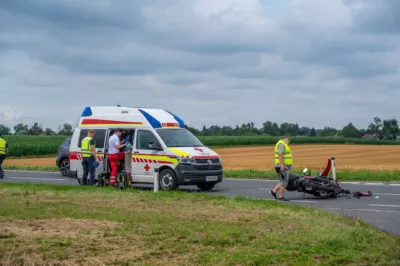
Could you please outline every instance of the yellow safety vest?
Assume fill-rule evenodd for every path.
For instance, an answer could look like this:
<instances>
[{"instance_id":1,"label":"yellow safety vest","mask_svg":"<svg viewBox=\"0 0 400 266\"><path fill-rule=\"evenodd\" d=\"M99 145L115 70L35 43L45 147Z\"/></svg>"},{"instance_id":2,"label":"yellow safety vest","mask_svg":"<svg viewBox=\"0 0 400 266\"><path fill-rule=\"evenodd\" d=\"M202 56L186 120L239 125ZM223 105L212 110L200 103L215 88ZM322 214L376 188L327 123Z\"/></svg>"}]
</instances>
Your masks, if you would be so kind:
<instances>
[{"instance_id":1,"label":"yellow safety vest","mask_svg":"<svg viewBox=\"0 0 400 266\"><path fill-rule=\"evenodd\" d=\"M278 152L278 148L279 144L283 144L285 148L283 155L284 165L292 165L293 163L293 158L292 153L290 148L283 140L279 140L275 146L275 164L280 164L279 156Z\"/></svg>"},{"instance_id":2,"label":"yellow safety vest","mask_svg":"<svg viewBox=\"0 0 400 266\"><path fill-rule=\"evenodd\" d=\"M0 138L0 155L6 155L6 146L7 142L2 138Z\"/></svg>"},{"instance_id":3,"label":"yellow safety vest","mask_svg":"<svg viewBox=\"0 0 400 266\"><path fill-rule=\"evenodd\" d=\"M89 137L86 137L82 140L81 145L81 149L82 157L90 158L93 154L90 147L90 143L93 138ZM95 147L96 149L96 144Z\"/></svg>"}]
</instances>

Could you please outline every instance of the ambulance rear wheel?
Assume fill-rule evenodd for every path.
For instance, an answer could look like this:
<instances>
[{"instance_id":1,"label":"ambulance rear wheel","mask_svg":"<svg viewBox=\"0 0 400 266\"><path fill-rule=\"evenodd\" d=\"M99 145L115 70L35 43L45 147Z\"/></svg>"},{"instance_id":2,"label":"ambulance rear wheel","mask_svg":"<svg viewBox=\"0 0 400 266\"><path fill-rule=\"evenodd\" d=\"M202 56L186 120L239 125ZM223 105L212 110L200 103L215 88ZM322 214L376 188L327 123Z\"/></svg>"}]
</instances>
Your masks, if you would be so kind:
<instances>
[{"instance_id":1,"label":"ambulance rear wheel","mask_svg":"<svg viewBox=\"0 0 400 266\"><path fill-rule=\"evenodd\" d=\"M165 169L159 173L159 184L162 189L168 191L172 190L176 190L178 187L176 176L174 172L170 169Z\"/></svg>"}]
</instances>

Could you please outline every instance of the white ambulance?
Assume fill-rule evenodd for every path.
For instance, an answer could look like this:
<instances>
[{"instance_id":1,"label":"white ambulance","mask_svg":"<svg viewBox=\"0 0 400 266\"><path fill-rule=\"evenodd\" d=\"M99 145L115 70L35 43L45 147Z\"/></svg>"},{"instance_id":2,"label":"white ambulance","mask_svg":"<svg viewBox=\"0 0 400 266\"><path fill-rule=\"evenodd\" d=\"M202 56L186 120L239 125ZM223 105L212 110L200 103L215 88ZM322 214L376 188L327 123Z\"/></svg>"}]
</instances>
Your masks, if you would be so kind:
<instances>
[{"instance_id":1,"label":"white ambulance","mask_svg":"<svg viewBox=\"0 0 400 266\"><path fill-rule=\"evenodd\" d=\"M81 140L87 136L89 129L95 129L96 148L100 164L96 170L95 179L98 180L106 173L110 174L110 168L107 154L108 148L108 140L114 129L122 129L130 138L132 146L132 183L154 183L154 169L159 168L159 187L164 190L173 190L182 185L195 185L202 190L210 190L223 179L223 170L221 158L217 153L202 144L198 138L185 128L184 122L177 116L163 109L120 107L85 107L78 124L74 130L69 150L70 170L69 175L82 180L83 172L81 149Z\"/></svg>"}]
</instances>

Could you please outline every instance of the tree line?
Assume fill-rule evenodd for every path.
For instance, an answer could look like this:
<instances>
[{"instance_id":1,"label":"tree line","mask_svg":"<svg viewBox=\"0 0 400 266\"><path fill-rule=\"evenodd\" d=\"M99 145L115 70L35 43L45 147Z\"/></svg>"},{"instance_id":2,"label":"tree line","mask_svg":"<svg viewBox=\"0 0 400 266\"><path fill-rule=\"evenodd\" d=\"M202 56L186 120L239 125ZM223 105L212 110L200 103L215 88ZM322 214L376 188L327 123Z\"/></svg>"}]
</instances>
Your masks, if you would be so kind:
<instances>
[{"instance_id":1,"label":"tree line","mask_svg":"<svg viewBox=\"0 0 400 266\"><path fill-rule=\"evenodd\" d=\"M326 127L322 129L311 128L306 126L301 126L297 123L283 123L279 124L272 121L267 121L263 123L261 128L255 127L253 122L244 123L235 127L227 126L213 125L208 127L204 126L202 129L198 129L191 127L187 127L191 132L197 135L211 136L215 135L224 136L243 136L260 135L279 136L283 135L300 136L318 137L359 138L363 137L369 139L395 140L400 138L400 131L398 123L396 119L382 119L378 117L374 117L373 121L365 129L361 128L359 129L355 127L353 123L349 123L342 128Z\"/></svg>"},{"instance_id":2,"label":"tree line","mask_svg":"<svg viewBox=\"0 0 400 266\"><path fill-rule=\"evenodd\" d=\"M13 134L11 128L8 127L4 125L0 124L0 133L3 135L49 135L47 136L56 135L72 135L73 131L73 127L69 123L65 123L56 130L54 130L48 127L47 128L43 128L43 126L38 122L36 122L31 126L21 123L18 124L13 127L14 132Z\"/></svg>"},{"instance_id":3,"label":"tree line","mask_svg":"<svg viewBox=\"0 0 400 266\"><path fill-rule=\"evenodd\" d=\"M263 123L261 128L256 128L253 122L243 123L235 127L219 125L212 125L208 127L204 126L201 130L188 126L185 127L196 135L209 136L245 136L260 135L279 136L284 135L318 137L333 137L356 138L362 137L387 140L395 140L400 138L400 131L398 123L396 119L382 119L378 117L374 117L373 121L364 129L358 129L351 122L342 128L325 127L322 129L317 129L304 126L300 126L296 123L283 123L279 124L272 121L267 121ZM14 133L10 130L12 129L0 124L0 133L3 135L72 135L73 129L72 125L66 123L59 127L57 131L50 128L43 128L37 121L31 126L20 123L13 127Z\"/></svg>"}]
</instances>

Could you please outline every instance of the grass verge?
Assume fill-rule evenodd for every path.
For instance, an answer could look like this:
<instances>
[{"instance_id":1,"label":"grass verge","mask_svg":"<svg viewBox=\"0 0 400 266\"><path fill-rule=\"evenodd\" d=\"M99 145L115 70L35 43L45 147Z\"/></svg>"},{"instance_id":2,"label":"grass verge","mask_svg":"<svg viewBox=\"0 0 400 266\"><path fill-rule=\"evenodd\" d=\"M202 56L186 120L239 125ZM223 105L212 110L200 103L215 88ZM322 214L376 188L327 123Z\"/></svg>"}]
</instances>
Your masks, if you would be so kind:
<instances>
[{"instance_id":1,"label":"grass verge","mask_svg":"<svg viewBox=\"0 0 400 266\"><path fill-rule=\"evenodd\" d=\"M400 171L370 170L342 170L337 172L337 178L341 181L357 181L380 182L400 182ZM277 178L275 171L266 171L254 169L231 170L227 169L229 170L224 170L224 176L231 178L254 179L276 180ZM7 170L41 171L59 172L59 168L55 166L22 166L4 165L3 168ZM301 174L301 170L294 170L295 173ZM316 172L312 172L312 174L316 174Z\"/></svg>"},{"instance_id":2,"label":"grass verge","mask_svg":"<svg viewBox=\"0 0 400 266\"><path fill-rule=\"evenodd\" d=\"M58 167L54 166L38 166L26 165L22 166L14 165L4 165L1 167L5 170L14 170L33 171L45 171L54 172L58 172L60 171Z\"/></svg>"},{"instance_id":3,"label":"grass verge","mask_svg":"<svg viewBox=\"0 0 400 266\"><path fill-rule=\"evenodd\" d=\"M355 218L346 218L323 211L272 201L253 200L240 197L233 199L203 194L179 192L164 192L154 193L150 191L130 190L125 191L103 188L28 184L0 183L0 253L1 265L52 265L62 263L66 265L80 264L85 265L271 265L358 265L362 264L381 265L400 265L400 252L395 247L400 246L400 239L376 229Z\"/></svg>"}]
</instances>

